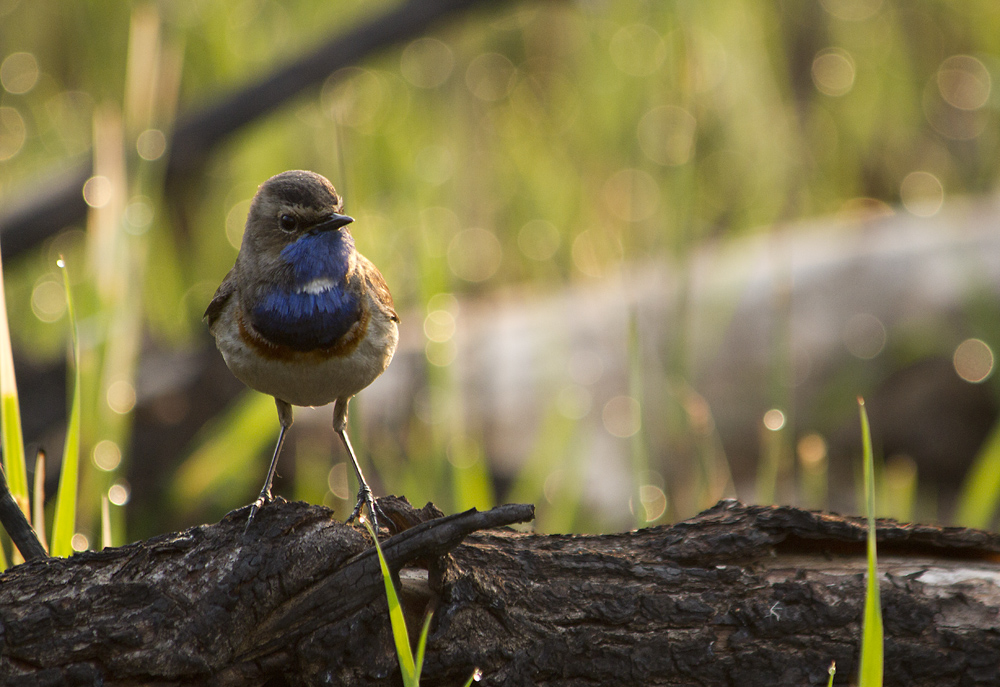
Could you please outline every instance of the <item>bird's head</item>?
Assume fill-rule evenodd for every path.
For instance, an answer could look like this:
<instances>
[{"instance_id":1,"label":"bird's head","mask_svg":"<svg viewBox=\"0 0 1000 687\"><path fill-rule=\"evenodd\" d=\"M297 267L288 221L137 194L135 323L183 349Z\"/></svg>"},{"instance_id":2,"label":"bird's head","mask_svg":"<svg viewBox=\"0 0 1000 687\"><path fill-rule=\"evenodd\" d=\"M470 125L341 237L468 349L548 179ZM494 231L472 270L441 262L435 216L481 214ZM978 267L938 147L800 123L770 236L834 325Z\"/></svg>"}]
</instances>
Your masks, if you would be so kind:
<instances>
[{"instance_id":1,"label":"bird's head","mask_svg":"<svg viewBox=\"0 0 1000 687\"><path fill-rule=\"evenodd\" d=\"M245 229L243 248L264 255L277 255L288 245L306 236L328 231L346 231L345 227L354 220L343 213L343 200L329 181L321 175L307 171L294 170L281 173L269 179L260 186L251 204Z\"/></svg>"},{"instance_id":2,"label":"bird's head","mask_svg":"<svg viewBox=\"0 0 1000 687\"><path fill-rule=\"evenodd\" d=\"M347 227L354 219L343 214L343 199L325 177L309 171L294 170L281 173L269 179L261 185L251 203L238 262L242 263L243 269L262 277L280 272L288 272L293 261L310 263L309 272L323 269L310 265L318 260L325 262L346 260L353 249L353 240Z\"/></svg>"}]
</instances>

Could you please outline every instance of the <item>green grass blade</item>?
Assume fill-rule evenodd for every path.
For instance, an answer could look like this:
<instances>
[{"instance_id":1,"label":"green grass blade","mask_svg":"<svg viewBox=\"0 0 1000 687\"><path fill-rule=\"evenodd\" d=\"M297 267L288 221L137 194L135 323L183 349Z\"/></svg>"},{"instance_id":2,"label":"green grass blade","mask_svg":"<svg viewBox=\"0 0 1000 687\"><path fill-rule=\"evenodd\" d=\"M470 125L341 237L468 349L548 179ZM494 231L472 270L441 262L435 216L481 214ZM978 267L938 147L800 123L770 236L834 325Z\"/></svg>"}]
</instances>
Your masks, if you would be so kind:
<instances>
[{"instance_id":1,"label":"green grass blade","mask_svg":"<svg viewBox=\"0 0 1000 687\"><path fill-rule=\"evenodd\" d=\"M70 325L73 362L73 390L56 503L53 527L51 554L58 557L67 557L73 553L71 542L75 529L77 495L79 476L80 433L81 420L79 343L75 311L74 310L69 279L64 261L60 259L58 264L62 270Z\"/></svg>"},{"instance_id":2,"label":"green grass blade","mask_svg":"<svg viewBox=\"0 0 1000 687\"><path fill-rule=\"evenodd\" d=\"M32 525L43 548L48 549L45 532L44 504L45 488L45 460L46 456L43 450L39 449L36 456L35 469L35 475L33 491L33 516Z\"/></svg>"},{"instance_id":3,"label":"green grass blade","mask_svg":"<svg viewBox=\"0 0 1000 687\"><path fill-rule=\"evenodd\" d=\"M404 616L388 567L377 538L369 523L365 521L365 525L373 539L379 560L386 592L391 626L404 686L409 687L418 687L420 674L417 670L410 644ZM425 626L429 625L427 620Z\"/></svg>"},{"instance_id":4,"label":"green grass blade","mask_svg":"<svg viewBox=\"0 0 1000 687\"><path fill-rule=\"evenodd\" d=\"M959 525L981 529L989 527L995 515L1000 498L1000 423L996 423L984 446L980 450L975 463L966 478L959 499L959 504L956 520Z\"/></svg>"},{"instance_id":5,"label":"green grass blade","mask_svg":"<svg viewBox=\"0 0 1000 687\"><path fill-rule=\"evenodd\" d=\"M428 613L425 617L418 642L415 660L415 674L419 677L421 674L424 660L426 645L429 633L430 626L432 618L432 613Z\"/></svg>"},{"instance_id":6,"label":"green grass blade","mask_svg":"<svg viewBox=\"0 0 1000 687\"><path fill-rule=\"evenodd\" d=\"M835 661L832 661L830 667L828 670L829 676L828 683L828 687L833 687L833 683L836 672L836 665Z\"/></svg>"},{"instance_id":7,"label":"green grass blade","mask_svg":"<svg viewBox=\"0 0 1000 687\"><path fill-rule=\"evenodd\" d=\"M874 460L869 422L863 399L858 398L862 432L864 468L864 481L866 501L866 514L868 522L867 551L867 585L865 602L859 678L859 687L881 687L883 682L884 640L877 565L874 474Z\"/></svg>"},{"instance_id":8,"label":"green grass blade","mask_svg":"<svg viewBox=\"0 0 1000 687\"><path fill-rule=\"evenodd\" d=\"M470 687L474 682L478 682L482 679L483 673L479 668L475 668L472 674L464 685L464 687Z\"/></svg>"},{"instance_id":9,"label":"green grass blade","mask_svg":"<svg viewBox=\"0 0 1000 687\"><path fill-rule=\"evenodd\" d=\"M14 369L2 266L0 259L0 433L2 431L3 467L11 493L21 509L30 520L27 473L25 462L25 455L18 396Z\"/></svg>"}]
</instances>

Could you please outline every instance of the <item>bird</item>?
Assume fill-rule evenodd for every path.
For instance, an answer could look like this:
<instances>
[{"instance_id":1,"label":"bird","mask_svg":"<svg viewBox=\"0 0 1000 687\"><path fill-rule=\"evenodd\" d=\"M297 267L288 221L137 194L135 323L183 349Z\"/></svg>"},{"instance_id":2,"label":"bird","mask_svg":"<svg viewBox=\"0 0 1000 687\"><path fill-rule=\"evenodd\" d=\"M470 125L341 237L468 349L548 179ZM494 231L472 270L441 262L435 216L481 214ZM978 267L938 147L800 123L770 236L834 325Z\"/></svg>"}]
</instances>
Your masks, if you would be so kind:
<instances>
[{"instance_id":1,"label":"bird","mask_svg":"<svg viewBox=\"0 0 1000 687\"><path fill-rule=\"evenodd\" d=\"M258 510L272 499L271 488L286 432L293 423L293 406L324 406L333 402L333 427L351 459L359 485L356 504L347 522L355 520L366 505L377 532L379 508L365 479L347 433L348 402L380 376L389 365L398 343L398 319L388 285L376 266L356 250L354 239L348 228L355 220L344 212L343 199L328 179L312 171L292 170L275 175L260 185L250 205L242 241L234 266L223 279L204 313L209 329L230 371L244 384L275 399L280 429L265 482L250 511L244 532L248 531Z\"/></svg>"}]
</instances>

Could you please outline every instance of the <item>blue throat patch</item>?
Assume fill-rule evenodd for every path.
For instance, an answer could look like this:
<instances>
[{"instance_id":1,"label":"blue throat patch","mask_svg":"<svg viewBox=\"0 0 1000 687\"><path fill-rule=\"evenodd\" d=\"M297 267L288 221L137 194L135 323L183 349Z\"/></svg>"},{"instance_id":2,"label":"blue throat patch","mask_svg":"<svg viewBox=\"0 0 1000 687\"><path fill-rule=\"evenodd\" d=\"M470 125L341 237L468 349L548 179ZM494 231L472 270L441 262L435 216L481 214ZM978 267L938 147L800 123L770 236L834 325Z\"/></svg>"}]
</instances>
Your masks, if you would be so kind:
<instances>
[{"instance_id":1,"label":"blue throat patch","mask_svg":"<svg viewBox=\"0 0 1000 687\"><path fill-rule=\"evenodd\" d=\"M248 313L252 325L269 341L300 351L306 351L333 346L360 317L360 295L345 288L349 257L354 250L353 238L349 234L338 231L324 231L316 234L307 234L284 248L280 255L291 268L293 281L286 285L275 285L263 293L260 302ZM299 291L307 284L318 279L330 280L334 286L317 294Z\"/></svg>"}]
</instances>

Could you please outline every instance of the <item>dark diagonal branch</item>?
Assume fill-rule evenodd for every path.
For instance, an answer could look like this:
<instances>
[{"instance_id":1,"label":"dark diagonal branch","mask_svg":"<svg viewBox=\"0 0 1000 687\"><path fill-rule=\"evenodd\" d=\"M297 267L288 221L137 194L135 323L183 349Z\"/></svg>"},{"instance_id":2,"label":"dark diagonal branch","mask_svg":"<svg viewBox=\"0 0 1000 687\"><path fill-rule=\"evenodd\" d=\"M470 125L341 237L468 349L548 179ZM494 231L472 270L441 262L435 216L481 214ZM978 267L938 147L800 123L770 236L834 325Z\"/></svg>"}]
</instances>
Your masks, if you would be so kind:
<instances>
[{"instance_id":1,"label":"dark diagonal branch","mask_svg":"<svg viewBox=\"0 0 1000 687\"><path fill-rule=\"evenodd\" d=\"M173 135L166 181L169 188L191 174L199 174L206 160L216 146L242 127L266 115L307 89L316 86L334 71L360 62L376 52L425 33L436 23L478 5L494 8L503 3L487 3L482 0L412 0L394 8L332 38L309 54L213 104L194 108L178 117ZM0 216L0 237L5 257L17 256L67 226L83 220L87 209L81 193L84 181L91 175L91 163L85 162L69 170L45 178L28 192L7 194L6 206Z\"/></svg>"}]
</instances>

